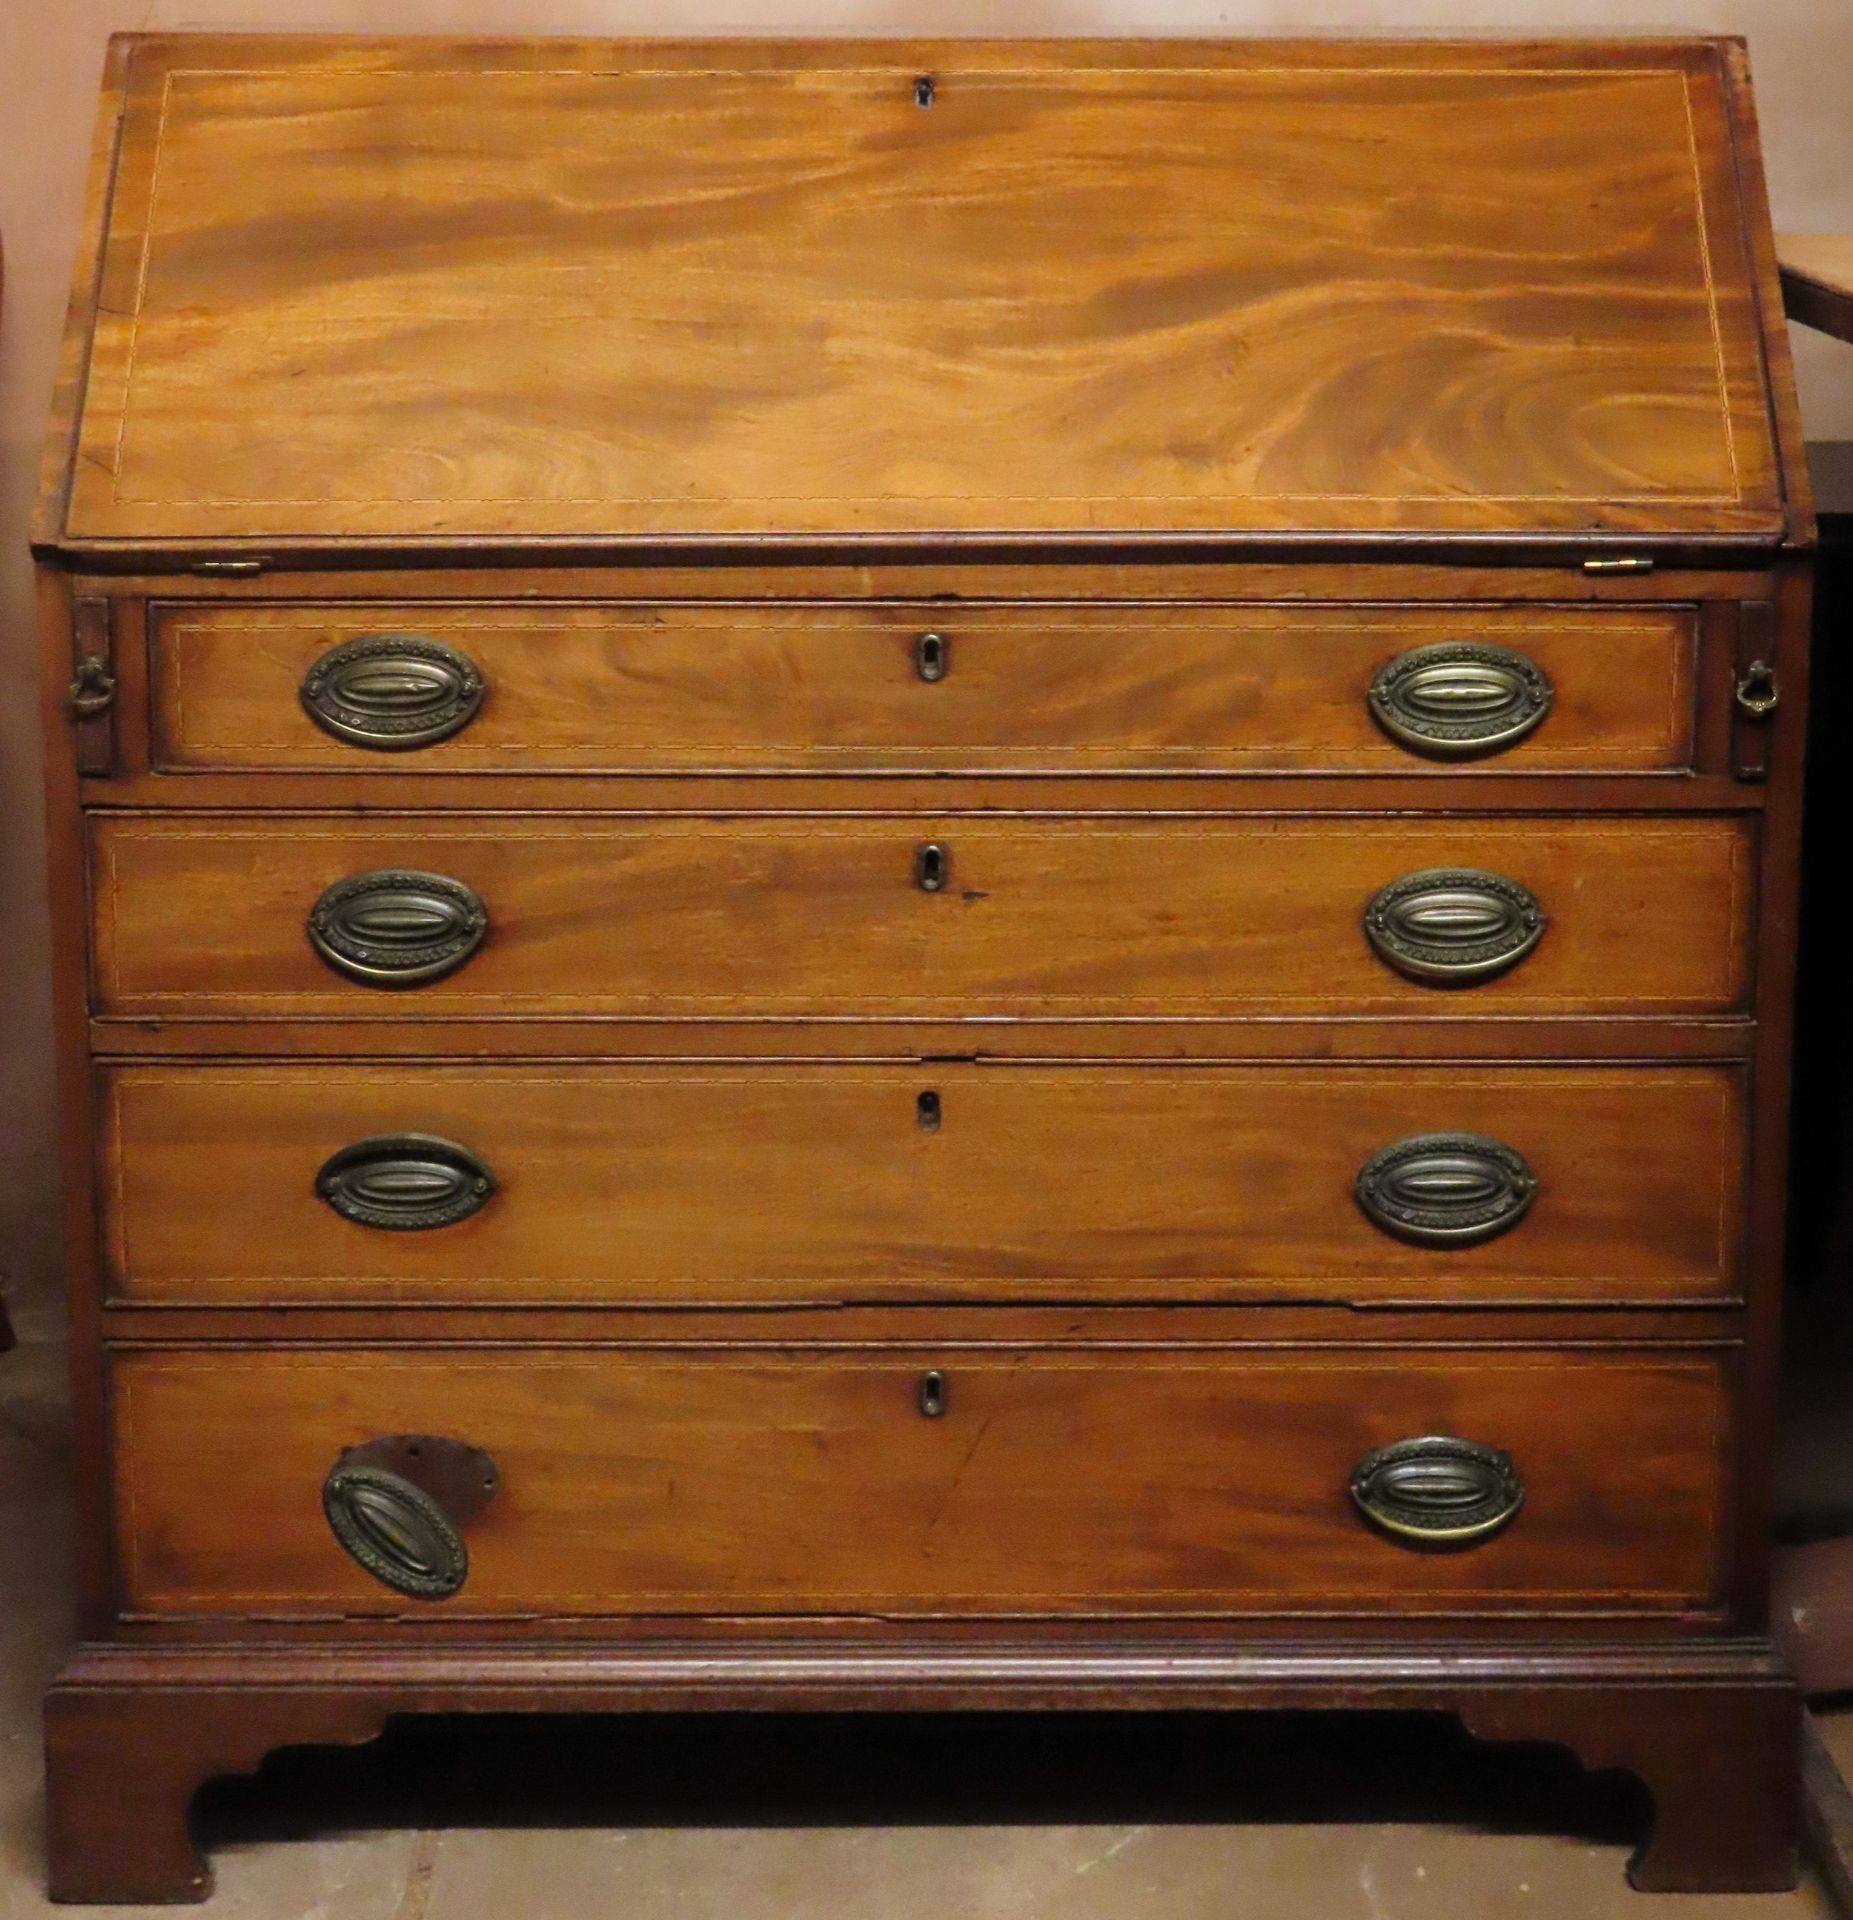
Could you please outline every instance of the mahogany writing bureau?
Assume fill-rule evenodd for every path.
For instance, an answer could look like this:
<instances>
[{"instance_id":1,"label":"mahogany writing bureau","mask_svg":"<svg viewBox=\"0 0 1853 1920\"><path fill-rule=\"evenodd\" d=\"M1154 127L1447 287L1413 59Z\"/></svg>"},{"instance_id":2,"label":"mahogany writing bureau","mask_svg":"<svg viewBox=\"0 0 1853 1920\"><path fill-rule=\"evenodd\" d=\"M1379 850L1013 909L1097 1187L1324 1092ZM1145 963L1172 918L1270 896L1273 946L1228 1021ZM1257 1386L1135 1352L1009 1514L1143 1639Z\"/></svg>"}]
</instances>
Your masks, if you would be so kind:
<instances>
[{"instance_id":1,"label":"mahogany writing bureau","mask_svg":"<svg viewBox=\"0 0 1853 1920\"><path fill-rule=\"evenodd\" d=\"M1651 1788L1642 1886L1768 1887L1792 1874L1796 1694L1765 1639L1763 1588L1811 531L1743 49L1733 42L1439 44L475 43L155 36L114 45L40 520L82 1539L83 1641L48 1701L53 1889L65 1898L184 1899L207 1885L185 1830L194 1787L281 1744L365 1739L398 1711L1338 1706L1451 1709L1479 1736L1557 1740Z\"/></svg>"}]
</instances>

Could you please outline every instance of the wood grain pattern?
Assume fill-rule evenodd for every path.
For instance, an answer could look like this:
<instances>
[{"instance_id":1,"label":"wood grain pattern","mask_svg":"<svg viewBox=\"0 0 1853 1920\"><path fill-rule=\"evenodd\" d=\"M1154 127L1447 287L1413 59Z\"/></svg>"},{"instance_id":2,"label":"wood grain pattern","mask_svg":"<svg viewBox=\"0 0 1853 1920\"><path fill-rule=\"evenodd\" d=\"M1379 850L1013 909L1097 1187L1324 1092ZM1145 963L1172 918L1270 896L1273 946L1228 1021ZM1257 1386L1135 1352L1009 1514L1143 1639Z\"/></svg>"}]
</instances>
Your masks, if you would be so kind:
<instances>
[{"instance_id":1,"label":"wood grain pattern","mask_svg":"<svg viewBox=\"0 0 1853 1920\"><path fill-rule=\"evenodd\" d=\"M1474 1303L1720 1300L1734 1292L1740 1230L1743 1079L1726 1068L994 1068L956 1066L618 1067L558 1066L154 1066L109 1071L104 1098L105 1235L112 1296L128 1304L640 1302L673 1305L804 1300L1321 1299ZM1490 1244L1442 1251L1404 1245L1373 1226L1352 1201L1352 1181L1368 1156L1409 1134L1466 1130L1496 1137L1523 1152L1541 1188L1521 1225ZM407 1131L463 1142L493 1169L497 1195L473 1218L434 1231L384 1232L341 1219L313 1190L325 1158L359 1139ZM923 1132L916 1102L934 1094L934 1127Z\"/></svg>"},{"instance_id":2,"label":"wood grain pattern","mask_svg":"<svg viewBox=\"0 0 1853 1920\"><path fill-rule=\"evenodd\" d=\"M267 1747L351 1743L376 1737L396 1712L646 1713L696 1704L720 1712L972 1710L1394 1710L1456 1713L1477 1739L1546 1742L1571 1750L1588 1770L1631 1770L1647 1786L1652 1821L1627 1870L1639 1890L1776 1890L1796 1884L1799 1694L1767 1640L1650 1638L1631 1645L1491 1644L1456 1630L1448 1639L1260 1641L1253 1632L1187 1641L1177 1625L1089 1641L1077 1627L1052 1647L1047 1627L959 1642L939 1633L841 1621L830 1638L737 1621L704 1637L583 1645L551 1654L422 1639L393 1646L86 1646L73 1658L46 1703L53 1898L97 1902L201 1899L212 1875L188 1836L187 1807L204 1779L257 1769ZM1729 1756L1729 1764L1694 1766L1693 1755Z\"/></svg>"},{"instance_id":3,"label":"wood grain pattern","mask_svg":"<svg viewBox=\"0 0 1853 1920\"><path fill-rule=\"evenodd\" d=\"M535 539L1216 536L1319 532L1777 536L1784 522L1744 223L1717 44L1646 42L1633 49L1202 42L1177 48L871 43L739 51L657 43L553 45L154 39L135 45L66 539ZM937 83L930 109L912 104L920 72Z\"/></svg>"},{"instance_id":4,"label":"wood grain pattern","mask_svg":"<svg viewBox=\"0 0 1853 1920\"><path fill-rule=\"evenodd\" d=\"M1455 1711L1484 1738L1558 1740L1647 1781L1657 1819L1638 1885L1761 1888L1793 1877L1795 1697L1764 1637L1807 621L1808 498L1742 43L619 43L131 36L113 47L39 517L85 1639L46 1710L53 1889L93 1900L199 1895L185 1808L200 1780L290 1740L366 1738L394 1711L1377 1705ZM337 1547L320 1491L342 1447L420 1428L490 1447L502 1469L460 1597L434 1606L389 1593ZM1392 651L1468 632L1532 650L1559 686L1553 717L1506 757L1465 768L1407 761L1364 715L1361 684ZM355 631L424 625L489 655L491 698L469 730L425 754L372 758L315 732L295 694L305 664ZM303 920L330 882L386 864L449 871L488 901L488 944L441 984L390 995L339 978L310 953ZM1490 867L1542 897L1544 944L1501 980L1445 992L1388 973L1362 937L1363 905L1387 880L1428 865ZM1420 1253L1369 1228L1350 1195L1359 1160L1411 1130L1506 1138L1542 1181L1519 1229L1479 1249ZM1438 1430L1511 1448L1529 1492L1513 1525L1473 1553L1410 1553L1367 1529L1344 1486L1368 1446ZM480 1213L433 1234L369 1235L313 1197L315 1169L367 1131L439 1131L488 1154L501 1186ZM66 703L76 601L113 641L114 739L80 774ZM1753 734L1732 705L1742 648L1772 649L1784 697ZM953 639L951 677L922 685L909 648L928 623ZM914 884L925 840L950 859L942 892ZM946 1375L944 1417L920 1413L924 1372Z\"/></svg>"},{"instance_id":5,"label":"wood grain pattern","mask_svg":"<svg viewBox=\"0 0 1853 1920\"><path fill-rule=\"evenodd\" d=\"M1695 620L1688 609L1249 607L1239 608L907 606L410 606L374 605L172 606L158 613L153 638L155 765L184 770L331 770L403 778L408 772L1038 770L1437 771L1437 763L1392 740L1373 722L1366 698L1374 673L1406 650L1447 641L1516 648L1550 677L1555 701L1542 729L1510 748L1442 771L1669 770L1691 765ZM298 696L306 672L332 646L395 632L431 637L462 650L488 681L487 703L459 736L414 750L379 753L337 739L310 720ZM929 631L945 643L945 677L923 682L915 648Z\"/></svg>"},{"instance_id":6,"label":"wood grain pattern","mask_svg":"<svg viewBox=\"0 0 1853 1920\"><path fill-rule=\"evenodd\" d=\"M1705 1602L1718 1578L1729 1394L1716 1358L1601 1354L1037 1354L739 1352L473 1354L352 1350L133 1354L115 1360L116 1488L124 1603L129 1612L398 1615L440 1620L512 1613L1117 1614L1677 1610ZM468 1531L469 1582L449 1601L407 1602L349 1561L323 1521L320 1483L343 1445L394 1431L453 1434L493 1455L502 1487ZM1526 1479L1526 1507L1505 1532L1469 1553L1412 1553L1371 1532L1350 1508L1350 1469L1374 1445L1438 1430L1505 1447ZM942 1418L923 1419L915 1402L921 1371L943 1365L949 1402Z\"/></svg>"},{"instance_id":7,"label":"wood grain pattern","mask_svg":"<svg viewBox=\"0 0 1853 1920\"><path fill-rule=\"evenodd\" d=\"M1751 834L1741 821L1243 820L1068 822L1058 819L625 820L620 816L250 820L94 816L97 1008L108 1014L312 1015L395 1021L466 1012L504 1020L526 1015L862 1017L1342 1013L1458 1014L1469 997L1475 1013L1706 1011L1736 1007L1748 985ZM1533 889L1553 921L1540 946L1510 973L1467 990L1432 989L1397 976L1370 952L1360 915L1376 889L1412 869L1490 867ZM408 992L382 992L336 976L309 948L304 920L323 889L350 873L426 867L474 887L492 918L487 944L454 975ZM929 842L947 849L947 887L932 894L915 885L916 849Z\"/></svg>"}]
</instances>

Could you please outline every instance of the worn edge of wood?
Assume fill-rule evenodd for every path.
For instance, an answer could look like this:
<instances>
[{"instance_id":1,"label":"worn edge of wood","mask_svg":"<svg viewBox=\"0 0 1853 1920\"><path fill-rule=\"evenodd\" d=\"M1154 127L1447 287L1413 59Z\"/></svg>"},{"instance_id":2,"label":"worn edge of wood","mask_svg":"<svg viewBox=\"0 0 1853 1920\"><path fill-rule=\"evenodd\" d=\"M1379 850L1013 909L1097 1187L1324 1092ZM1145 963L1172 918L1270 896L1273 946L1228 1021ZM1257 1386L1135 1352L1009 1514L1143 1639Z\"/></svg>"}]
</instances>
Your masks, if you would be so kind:
<instances>
[{"instance_id":1,"label":"worn edge of wood","mask_svg":"<svg viewBox=\"0 0 1853 1920\"><path fill-rule=\"evenodd\" d=\"M73 628L73 603L68 579L41 567L37 580L40 619L45 801L52 966L52 1030L56 1075L65 1289L70 1320L67 1364L74 1411L73 1446L76 1484L83 1492L76 1547L80 1621L92 1629L109 1619L113 1600L106 1450L106 1401L95 1234L97 1170L93 1154L89 984L90 911L74 726L67 695Z\"/></svg>"},{"instance_id":2,"label":"worn edge of wood","mask_svg":"<svg viewBox=\"0 0 1853 1920\"><path fill-rule=\"evenodd\" d=\"M1735 164L1739 218L1735 228L1748 239L1750 280L1758 311L1757 337L1763 365L1766 400L1773 414L1779 475L1787 521L1787 542L1794 550L1812 551L1818 539L1799 397L1784 317L1783 291L1746 40L1733 36L1718 43L1724 66L1727 120Z\"/></svg>"},{"instance_id":3,"label":"worn edge of wood","mask_svg":"<svg viewBox=\"0 0 1853 1920\"><path fill-rule=\"evenodd\" d=\"M1462 1692L1616 1686L1764 1688L1787 1694L1796 1684L1774 1643L1762 1638L1620 1643L1385 1644L1379 1639L1209 1646L1197 1641L1129 1637L1101 1647L1006 1639L975 1646L928 1640L852 1646L826 1641L744 1642L737 1638L528 1650L490 1641L434 1647L350 1640L342 1646L84 1644L77 1649L53 1683L52 1693L119 1690L301 1690L309 1693L371 1691L402 1697L401 1711L485 1710L584 1711L712 1708L721 1699L748 1709L888 1709L910 1693L935 1706L1099 1704L1103 1694L1120 1706L1315 1704L1450 1698Z\"/></svg>"},{"instance_id":4,"label":"worn edge of wood","mask_svg":"<svg viewBox=\"0 0 1853 1920\"><path fill-rule=\"evenodd\" d=\"M1755 1027L1751 1080L1750 1136L1741 1265L1748 1305L1736 1458L1737 1515L1732 1596L1735 1618L1750 1631L1764 1630L1769 1610L1769 1524L1773 1501L1787 1219L1797 951L1813 574L1810 560L1799 555L1785 566L1775 588L1775 652L1784 698L1769 721L1770 805L1762 819L1753 945L1755 977L1750 986Z\"/></svg>"},{"instance_id":5,"label":"worn edge of wood","mask_svg":"<svg viewBox=\"0 0 1853 1920\"><path fill-rule=\"evenodd\" d=\"M114 200L114 188L127 100L133 35L115 35L109 42L94 126L85 197L48 427L43 445L38 491L31 528L33 553L53 551L65 530L103 272L105 238Z\"/></svg>"}]
</instances>

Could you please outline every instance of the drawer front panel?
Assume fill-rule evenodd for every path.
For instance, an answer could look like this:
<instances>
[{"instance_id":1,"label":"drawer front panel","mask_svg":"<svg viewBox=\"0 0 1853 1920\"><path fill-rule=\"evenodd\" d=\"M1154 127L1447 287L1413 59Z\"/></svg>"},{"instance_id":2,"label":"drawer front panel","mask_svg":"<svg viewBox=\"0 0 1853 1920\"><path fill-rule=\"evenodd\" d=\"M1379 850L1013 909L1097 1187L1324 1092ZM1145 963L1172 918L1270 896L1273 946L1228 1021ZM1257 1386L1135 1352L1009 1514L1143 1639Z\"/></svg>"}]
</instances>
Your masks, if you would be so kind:
<instances>
[{"instance_id":1,"label":"drawer front panel","mask_svg":"<svg viewBox=\"0 0 1853 1920\"><path fill-rule=\"evenodd\" d=\"M175 769L542 772L639 771L1421 771L1491 759L1510 771L1664 771L1691 764L1695 618L1690 608L1249 607L1245 608L896 606L546 606L383 603L375 605L194 605L157 611L153 654L156 763ZM1378 671L1415 648L1509 648L1545 677L1549 705L1542 722L1505 745L1456 740L1414 751L1373 719L1368 694ZM479 707L419 657L429 643L458 656L481 682ZM1463 710L1474 735L1475 690L1459 682L1429 692ZM365 675L346 725L330 672ZM1480 712L1479 735L1498 740L1497 717Z\"/></svg>"},{"instance_id":2,"label":"drawer front panel","mask_svg":"<svg viewBox=\"0 0 1853 1920\"><path fill-rule=\"evenodd\" d=\"M1730 1392L1717 1356L1500 1350L694 1350L500 1353L484 1350L145 1351L119 1356L113 1368L117 1512L124 1605L142 1614L258 1612L271 1617L413 1613L424 1620L507 1614L975 1614L1603 1611L1673 1612L1705 1605L1717 1591ZM487 1453L500 1484L483 1509L460 1525L468 1576L449 1599L407 1599L348 1556L323 1515L324 1480L345 1447L399 1434L450 1437ZM1494 1537L1455 1552L1416 1551L1364 1521L1347 1487L1371 1450L1430 1434L1509 1454L1524 1504Z\"/></svg>"},{"instance_id":3,"label":"drawer front panel","mask_svg":"<svg viewBox=\"0 0 1853 1920\"><path fill-rule=\"evenodd\" d=\"M1742 1076L1733 1068L1356 1067L1195 1068L484 1066L121 1067L105 1074L105 1241L113 1294L131 1303L740 1303L904 1299L1333 1299L1366 1302L1650 1302L1727 1297L1736 1284L1744 1120ZM1410 1244L1406 1224L1374 1225L1355 1197L1359 1170L1398 1142L1465 1135L1505 1143L1537 1184L1529 1206L1441 1244ZM322 1168L371 1141L374 1179L404 1188L344 1213ZM443 1187L451 1159L406 1138L461 1146L493 1183L488 1197ZM1446 1234L1448 1183L1464 1177L1459 1150L1429 1168Z\"/></svg>"},{"instance_id":4,"label":"drawer front panel","mask_svg":"<svg viewBox=\"0 0 1853 1920\"><path fill-rule=\"evenodd\" d=\"M926 818L298 817L268 820L185 816L92 816L97 1009L118 1016L321 1016L398 1021L427 1015L759 1018L1210 1017L1281 1014L1674 1013L1738 1010L1748 991L1755 829L1744 819L1334 819ZM1402 976L1364 935L1366 906L1394 881L1427 869L1484 869L1534 896L1546 921L1542 938L1503 972L1457 988ZM384 935L428 927L437 945L403 947L393 964L441 956L399 992L364 983L318 955L306 929L318 905L409 868L452 891L389 901Z\"/></svg>"}]
</instances>

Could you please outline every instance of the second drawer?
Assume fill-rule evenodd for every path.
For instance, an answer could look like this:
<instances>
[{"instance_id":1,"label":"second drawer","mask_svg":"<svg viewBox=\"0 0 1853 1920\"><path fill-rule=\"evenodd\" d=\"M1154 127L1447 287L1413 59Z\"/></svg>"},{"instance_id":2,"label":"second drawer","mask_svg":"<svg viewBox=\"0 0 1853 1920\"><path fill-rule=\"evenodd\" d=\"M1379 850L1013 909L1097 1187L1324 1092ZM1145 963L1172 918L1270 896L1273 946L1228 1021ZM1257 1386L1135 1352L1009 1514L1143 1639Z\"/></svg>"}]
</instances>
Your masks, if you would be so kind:
<instances>
[{"instance_id":1,"label":"second drawer","mask_svg":"<svg viewBox=\"0 0 1853 1920\"><path fill-rule=\"evenodd\" d=\"M326 1017L378 1022L428 1018L1035 1019L1648 1014L1731 1012L1748 1003L1755 891L1755 823L1730 817L1101 817L643 817L612 815L154 815L92 815L96 1010L118 1018Z\"/></svg>"},{"instance_id":2,"label":"second drawer","mask_svg":"<svg viewBox=\"0 0 1853 1920\"><path fill-rule=\"evenodd\" d=\"M123 1066L104 1073L106 1257L113 1295L129 1303L768 1303L850 1299L1353 1300L1364 1302L1663 1302L1728 1298L1736 1291L1744 1120L1742 1075L1735 1067L1364 1067L618 1066L565 1063L527 1066Z\"/></svg>"}]
</instances>

